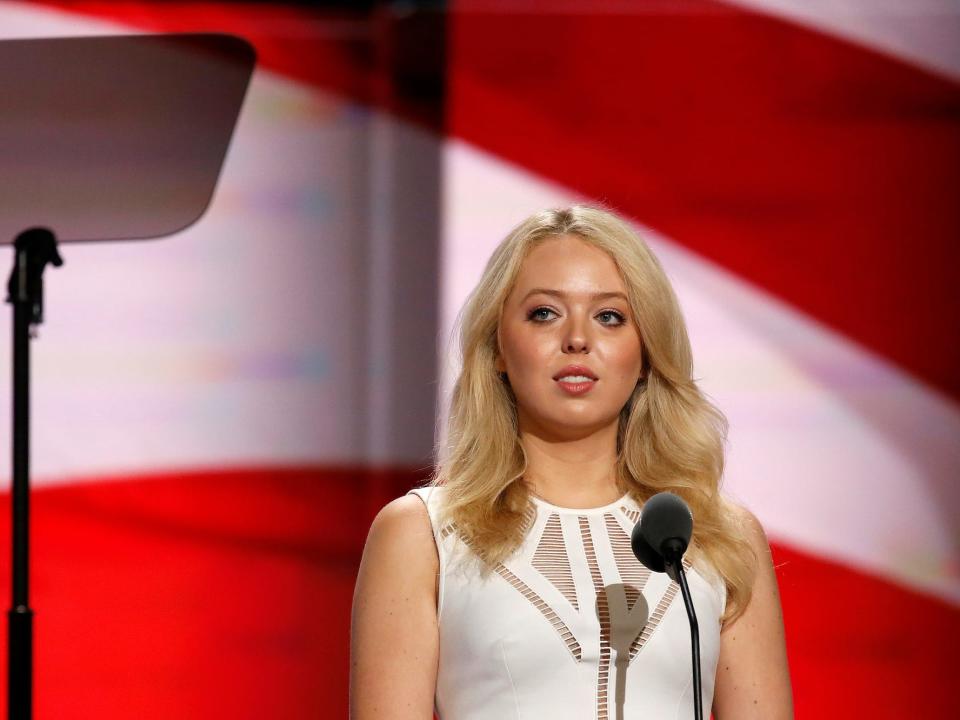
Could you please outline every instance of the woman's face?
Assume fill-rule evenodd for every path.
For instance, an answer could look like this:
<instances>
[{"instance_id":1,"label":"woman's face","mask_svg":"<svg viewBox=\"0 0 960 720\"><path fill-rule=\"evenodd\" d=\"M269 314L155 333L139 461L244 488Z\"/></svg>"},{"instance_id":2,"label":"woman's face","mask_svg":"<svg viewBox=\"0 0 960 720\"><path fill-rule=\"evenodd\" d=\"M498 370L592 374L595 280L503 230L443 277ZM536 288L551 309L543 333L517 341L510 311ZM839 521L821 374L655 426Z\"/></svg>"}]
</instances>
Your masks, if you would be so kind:
<instances>
[{"instance_id":1,"label":"woman's face","mask_svg":"<svg viewBox=\"0 0 960 720\"><path fill-rule=\"evenodd\" d=\"M585 436L618 421L619 414L635 388L642 370L642 343L627 299L625 286L612 258L606 252L570 235L548 239L533 249L523 261L517 280L503 307L498 330L500 353L496 361L497 371L506 372L517 400L520 429L557 439L571 439Z\"/></svg>"}]
</instances>

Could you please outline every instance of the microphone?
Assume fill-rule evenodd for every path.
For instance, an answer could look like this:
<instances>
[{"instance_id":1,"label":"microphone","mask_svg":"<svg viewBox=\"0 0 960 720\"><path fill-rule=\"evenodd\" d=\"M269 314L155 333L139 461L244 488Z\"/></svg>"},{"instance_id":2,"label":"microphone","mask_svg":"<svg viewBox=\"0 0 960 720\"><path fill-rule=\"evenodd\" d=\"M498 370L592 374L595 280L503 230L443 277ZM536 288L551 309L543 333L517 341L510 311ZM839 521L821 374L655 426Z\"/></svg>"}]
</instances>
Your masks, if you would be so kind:
<instances>
[{"instance_id":1,"label":"microphone","mask_svg":"<svg viewBox=\"0 0 960 720\"><path fill-rule=\"evenodd\" d=\"M655 572L665 572L675 581L679 583L677 567L682 571L682 557L688 546L692 535L693 523L692 513L686 503L677 495L666 491L653 496L644 504L640 521L632 533L632 547L640 562Z\"/></svg>"},{"instance_id":2,"label":"microphone","mask_svg":"<svg viewBox=\"0 0 960 720\"><path fill-rule=\"evenodd\" d=\"M693 682L695 720L702 720L702 697L698 622L683 567L682 559L691 539L693 527L692 513L686 503L677 495L666 491L653 496L643 505L640 520L635 526L631 535L632 550L639 561L652 572L664 572L680 586L691 630Z\"/></svg>"}]
</instances>

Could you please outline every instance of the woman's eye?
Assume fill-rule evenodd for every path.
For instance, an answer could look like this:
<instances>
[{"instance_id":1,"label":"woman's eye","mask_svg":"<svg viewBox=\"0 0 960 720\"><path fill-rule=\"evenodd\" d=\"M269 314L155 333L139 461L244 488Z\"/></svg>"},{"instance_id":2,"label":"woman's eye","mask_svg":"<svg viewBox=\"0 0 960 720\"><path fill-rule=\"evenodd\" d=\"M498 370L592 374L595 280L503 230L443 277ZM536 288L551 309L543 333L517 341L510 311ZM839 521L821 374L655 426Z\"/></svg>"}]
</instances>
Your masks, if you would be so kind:
<instances>
[{"instance_id":1,"label":"woman's eye","mask_svg":"<svg viewBox=\"0 0 960 720\"><path fill-rule=\"evenodd\" d=\"M596 316L602 324L610 326L617 326L625 323L625 318L623 314L617 311L607 310L609 311L603 311ZM553 316L557 315L557 312L547 307L538 307L529 312L527 318L532 321L539 322L545 322L551 320Z\"/></svg>"},{"instance_id":2,"label":"woman's eye","mask_svg":"<svg viewBox=\"0 0 960 720\"><path fill-rule=\"evenodd\" d=\"M530 320L542 322L551 319L546 315L551 313L555 314L552 309L545 307L539 307L532 310L528 315L528 320Z\"/></svg>"},{"instance_id":3,"label":"woman's eye","mask_svg":"<svg viewBox=\"0 0 960 720\"><path fill-rule=\"evenodd\" d=\"M624 315L616 311L603 311L597 315L603 325L622 325L625 321Z\"/></svg>"}]
</instances>

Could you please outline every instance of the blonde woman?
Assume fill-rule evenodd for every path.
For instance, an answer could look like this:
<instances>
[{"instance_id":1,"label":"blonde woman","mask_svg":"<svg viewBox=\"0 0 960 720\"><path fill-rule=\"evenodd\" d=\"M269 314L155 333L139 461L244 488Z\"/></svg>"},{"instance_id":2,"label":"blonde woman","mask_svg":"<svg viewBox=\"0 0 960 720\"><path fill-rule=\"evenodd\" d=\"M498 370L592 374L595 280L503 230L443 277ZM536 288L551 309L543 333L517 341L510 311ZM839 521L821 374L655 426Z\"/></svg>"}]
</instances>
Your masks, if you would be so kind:
<instances>
[{"instance_id":1,"label":"blonde woman","mask_svg":"<svg viewBox=\"0 0 960 720\"><path fill-rule=\"evenodd\" d=\"M792 701L778 591L766 537L756 518L720 495L726 422L693 381L690 344L677 299L657 259L638 235L616 215L592 206L543 211L522 222L496 249L459 319L463 368L453 391L448 431L431 484L386 505L370 527L355 592L352 629L351 716L356 720L414 719L469 720L693 717L689 624L677 586L664 574L648 572L632 555L628 538L646 499L663 490L684 498L694 514L694 534L686 558L688 579L700 626L703 704L719 720L792 718Z\"/></svg>"}]
</instances>

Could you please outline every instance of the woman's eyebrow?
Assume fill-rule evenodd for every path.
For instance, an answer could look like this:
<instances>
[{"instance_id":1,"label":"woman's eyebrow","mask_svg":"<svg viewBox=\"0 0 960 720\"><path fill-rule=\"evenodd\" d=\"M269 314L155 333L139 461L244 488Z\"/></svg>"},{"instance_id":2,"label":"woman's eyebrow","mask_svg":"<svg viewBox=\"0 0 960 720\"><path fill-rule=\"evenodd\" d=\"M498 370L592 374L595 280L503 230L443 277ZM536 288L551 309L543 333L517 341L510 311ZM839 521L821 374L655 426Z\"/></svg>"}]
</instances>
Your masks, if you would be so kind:
<instances>
[{"instance_id":1,"label":"woman's eyebrow","mask_svg":"<svg viewBox=\"0 0 960 720\"><path fill-rule=\"evenodd\" d=\"M527 293L523 299L524 302L531 296L537 294L543 294L556 297L565 298L569 294L559 290L544 288L533 288ZM600 292L589 295L590 300L599 300L617 297L627 301L628 299L624 293L617 291L611 292Z\"/></svg>"}]
</instances>

